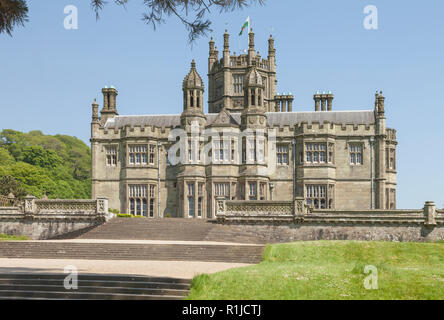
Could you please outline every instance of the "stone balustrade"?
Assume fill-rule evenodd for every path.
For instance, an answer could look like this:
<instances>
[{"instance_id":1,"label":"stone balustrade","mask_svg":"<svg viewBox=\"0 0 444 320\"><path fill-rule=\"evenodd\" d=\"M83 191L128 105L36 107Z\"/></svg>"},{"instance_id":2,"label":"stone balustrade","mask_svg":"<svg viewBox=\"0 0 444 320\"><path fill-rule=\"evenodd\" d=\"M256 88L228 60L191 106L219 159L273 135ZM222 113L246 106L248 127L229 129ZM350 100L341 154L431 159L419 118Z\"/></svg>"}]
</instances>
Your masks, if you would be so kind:
<instances>
[{"instance_id":1,"label":"stone balustrade","mask_svg":"<svg viewBox=\"0 0 444 320\"><path fill-rule=\"evenodd\" d=\"M267 222L281 222L316 223L349 224L412 224L423 225L429 227L444 224L444 210L437 210L433 201L427 201L423 209L413 210L345 210L314 209L307 206L303 198L296 198L294 202L288 201L233 201L217 198L217 211L216 216L218 221L222 223L230 221L245 222Z\"/></svg>"},{"instance_id":2,"label":"stone balustrade","mask_svg":"<svg viewBox=\"0 0 444 320\"><path fill-rule=\"evenodd\" d=\"M114 217L114 215L108 212L108 199L104 198L99 198L95 200L66 200L58 199L52 200L42 199L38 199L32 196L27 196L20 206L10 207L0 207L0 233L28 236L33 239L46 239L52 237L61 235L100 224Z\"/></svg>"}]
</instances>

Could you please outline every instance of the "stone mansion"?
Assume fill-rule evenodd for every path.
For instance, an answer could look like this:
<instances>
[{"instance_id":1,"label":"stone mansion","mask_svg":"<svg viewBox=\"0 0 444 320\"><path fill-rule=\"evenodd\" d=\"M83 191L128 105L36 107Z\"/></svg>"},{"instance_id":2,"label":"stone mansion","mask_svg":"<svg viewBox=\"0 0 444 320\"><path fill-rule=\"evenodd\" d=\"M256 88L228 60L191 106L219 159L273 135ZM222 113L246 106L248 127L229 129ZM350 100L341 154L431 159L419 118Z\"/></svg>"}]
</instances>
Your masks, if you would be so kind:
<instances>
[{"instance_id":1,"label":"stone mansion","mask_svg":"<svg viewBox=\"0 0 444 320\"><path fill-rule=\"evenodd\" d=\"M223 51L220 56L213 40L209 41L208 75L208 113L204 112L204 83L198 72L194 60L188 74L183 81L183 105L181 114L127 116L119 115L116 100L118 91L113 87L103 89L103 105L100 111L96 100L92 106L91 140L92 156L92 198L108 197L110 207L126 213L151 217L215 218L215 198L250 201L289 201L296 197L304 197L307 204L319 209L396 209L396 130L387 128L384 107L385 98L381 92L376 94L373 110L333 111L333 94L317 92L314 96L314 110L309 112L293 110L293 95L277 95L276 52L272 36L268 41L268 56L263 59L255 49L254 33L250 31L248 53L237 55L229 52L229 34L225 31Z\"/></svg>"}]
</instances>

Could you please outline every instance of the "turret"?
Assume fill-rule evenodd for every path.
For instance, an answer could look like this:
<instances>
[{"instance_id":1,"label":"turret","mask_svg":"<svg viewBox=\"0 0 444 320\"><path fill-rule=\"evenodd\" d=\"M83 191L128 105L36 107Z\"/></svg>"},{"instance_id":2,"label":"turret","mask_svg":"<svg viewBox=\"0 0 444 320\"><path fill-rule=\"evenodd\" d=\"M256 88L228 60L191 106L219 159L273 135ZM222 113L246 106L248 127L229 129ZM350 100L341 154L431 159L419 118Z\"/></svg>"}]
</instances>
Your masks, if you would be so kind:
<instances>
[{"instance_id":1,"label":"turret","mask_svg":"<svg viewBox=\"0 0 444 320\"><path fill-rule=\"evenodd\" d=\"M230 58L229 41L229 35L227 31L228 30L225 30L224 37L224 46L223 55L224 67L230 67Z\"/></svg>"},{"instance_id":2,"label":"turret","mask_svg":"<svg viewBox=\"0 0 444 320\"><path fill-rule=\"evenodd\" d=\"M198 119L205 119L203 108L204 88L204 84L201 78L196 69L196 64L194 59L191 64L191 69L187 76L184 78L182 87L183 91L183 112L181 116L183 126L189 126L191 121L198 120L200 124L202 122Z\"/></svg>"},{"instance_id":3,"label":"turret","mask_svg":"<svg viewBox=\"0 0 444 320\"><path fill-rule=\"evenodd\" d=\"M252 29L251 29L249 33L249 41L248 58L248 65L251 66L253 61L254 59L255 61L255 54L254 37L254 33Z\"/></svg>"},{"instance_id":4,"label":"turret","mask_svg":"<svg viewBox=\"0 0 444 320\"><path fill-rule=\"evenodd\" d=\"M276 51L274 45L274 39L271 34L270 37L268 41L268 58L270 65L270 71L276 72Z\"/></svg>"},{"instance_id":5,"label":"turret","mask_svg":"<svg viewBox=\"0 0 444 320\"><path fill-rule=\"evenodd\" d=\"M386 160L386 130L385 105L385 98L383 95L382 90L380 93L376 92L375 97L375 141L374 145L375 151L375 207L378 209L385 209L386 189L386 166L385 168Z\"/></svg>"},{"instance_id":6,"label":"turret","mask_svg":"<svg viewBox=\"0 0 444 320\"><path fill-rule=\"evenodd\" d=\"M255 128L264 127L266 126L266 120L264 102L264 91L265 87L261 75L258 71L256 67L256 62L257 61L253 60L252 65L246 75L244 79L244 105L245 107L242 113L242 123L243 127Z\"/></svg>"},{"instance_id":7,"label":"turret","mask_svg":"<svg viewBox=\"0 0 444 320\"><path fill-rule=\"evenodd\" d=\"M102 90L103 95L104 99L103 100L103 107L101 111L101 115L100 120L102 125L105 124L108 119L118 115L116 104L116 98L118 94L118 91L112 86L109 88L105 86Z\"/></svg>"},{"instance_id":8,"label":"turret","mask_svg":"<svg viewBox=\"0 0 444 320\"><path fill-rule=\"evenodd\" d=\"M209 73L212 69L215 62L217 62L218 58L215 47L215 43L212 37L211 36L211 40L209 42L209 50L208 69Z\"/></svg>"}]
</instances>

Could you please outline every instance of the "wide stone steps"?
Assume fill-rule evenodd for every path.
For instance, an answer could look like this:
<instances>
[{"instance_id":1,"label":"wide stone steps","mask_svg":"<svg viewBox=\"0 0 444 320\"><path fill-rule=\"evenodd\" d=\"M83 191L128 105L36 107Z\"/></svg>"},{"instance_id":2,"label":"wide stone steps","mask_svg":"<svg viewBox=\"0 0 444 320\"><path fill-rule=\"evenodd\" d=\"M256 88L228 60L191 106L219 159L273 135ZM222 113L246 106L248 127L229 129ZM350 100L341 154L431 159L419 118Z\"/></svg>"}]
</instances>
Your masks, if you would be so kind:
<instances>
[{"instance_id":1,"label":"wide stone steps","mask_svg":"<svg viewBox=\"0 0 444 320\"><path fill-rule=\"evenodd\" d=\"M260 263L263 246L255 245L209 245L167 244L137 244L115 243L84 243L62 242L41 242L13 241L11 242L0 242L0 258L22 258L45 259L75 259L98 260L143 260L166 261L195 261L218 262L247 263Z\"/></svg>"},{"instance_id":2,"label":"wide stone steps","mask_svg":"<svg viewBox=\"0 0 444 320\"><path fill-rule=\"evenodd\" d=\"M239 243L262 244L266 242L254 234L248 234L234 227L216 224L215 221L191 219L159 219L137 218L115 218L104 224L90 230L82 234L73 234L57 238L102 239L127 240L159 240L182 241L213 241Z\"/></svg>"},{"instance_id":3,"label":"wide stone steps","mask_svg":"<svg viewBox=\"0 0 444 320\"><path fill-rule=\"evenodd\" d=\"M133 300L174 300L183 299L189 292L190 280L185 279L163 278L131 276L95 275L78 275L78 288L69 290L64 288L64 280L67 274L26 274L14 273L12 274L0 274L0 299L85 299L92 300L96 299L105 300L124 300L128 299Z\"/></svg>"}]
</instances>

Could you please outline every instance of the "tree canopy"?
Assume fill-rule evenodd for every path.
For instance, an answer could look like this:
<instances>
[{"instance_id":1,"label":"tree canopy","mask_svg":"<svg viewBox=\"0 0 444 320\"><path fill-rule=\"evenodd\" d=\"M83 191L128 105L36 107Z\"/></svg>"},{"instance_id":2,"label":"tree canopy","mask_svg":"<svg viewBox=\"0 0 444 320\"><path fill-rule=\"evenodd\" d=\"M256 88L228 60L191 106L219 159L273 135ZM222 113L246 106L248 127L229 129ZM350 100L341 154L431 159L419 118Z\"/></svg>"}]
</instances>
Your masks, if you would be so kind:
<instances>
[{"instance_id":1,"label":"tree canopy","mask_svg":"<svg viewBox=\"0 0 444 320\"><path fill-rule=\"evenodd\" d=\"M190 44L196 39L207 34L211 29L211 21L207 19L207 15L210 14L212 9L221 12L228 12L244 8L256 3L262 5L266 0L143 0L145 9L142 15L142 20L147 24L152 26L154 31L158 25L166 22L166 18L173 16L180 20L188 31ZM28 15L28 6L26 0L0 0L0 33L5 33L12 35L13 29L17 26L23 26L29 20ZM90 0L92 8L96 15L99 20L100 13L108 1L104 0ZM130 0L113 0L114 3L121 6L127 5Z\"/></svg>"},{"instance_id":2,"label":"tree canopy","mask_svg":"<svg viewBox=\"0 0 444 320\"><path fill-rule=\"evenodd\" d=\"M45 135L40 131L32 131L27 133L6 129L0 132L0 195L7 195L11 192L19 198L27 194L41 197L45 194L50 198L66 198L73 199L90 197L91 152L89 147L82 141L74 137L63 135Z\"/></svg>"}]
</instances>

